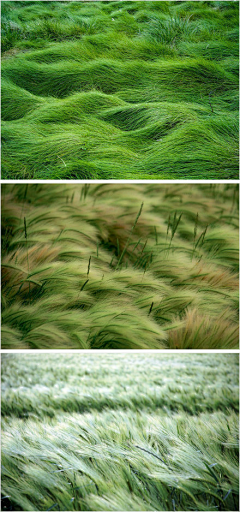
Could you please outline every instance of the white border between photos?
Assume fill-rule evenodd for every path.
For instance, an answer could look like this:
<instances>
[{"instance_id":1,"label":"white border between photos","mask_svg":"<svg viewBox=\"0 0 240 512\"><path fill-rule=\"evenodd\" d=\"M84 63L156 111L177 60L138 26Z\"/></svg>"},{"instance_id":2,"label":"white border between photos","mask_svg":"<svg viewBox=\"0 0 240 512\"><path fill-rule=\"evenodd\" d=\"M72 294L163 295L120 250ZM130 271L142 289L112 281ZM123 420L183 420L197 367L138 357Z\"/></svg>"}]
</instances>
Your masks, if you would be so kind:
<instances>
[{"instance_id":1,"label":"white border between photos","mask_svg":"<svg viewBox=\"0 0 240 512\"><path fill-rule=\"evenodd\" d=\"M69 180L8 180L4 180L0 180L1 185L8 184L70 184L117 184L127 184L131 183L138 184L186 184L240 184L240 180L193 180L183 180L185 179L177 180L116 180Z\"/></svg>"}]
</instances>

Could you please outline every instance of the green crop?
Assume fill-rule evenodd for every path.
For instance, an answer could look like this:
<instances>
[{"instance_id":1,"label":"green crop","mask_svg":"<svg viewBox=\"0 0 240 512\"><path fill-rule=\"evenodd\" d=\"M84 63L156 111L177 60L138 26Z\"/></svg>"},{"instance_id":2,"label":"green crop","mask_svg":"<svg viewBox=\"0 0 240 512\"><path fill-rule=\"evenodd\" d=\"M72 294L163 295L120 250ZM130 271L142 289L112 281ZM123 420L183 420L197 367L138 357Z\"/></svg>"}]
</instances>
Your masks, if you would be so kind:
<instances>
[{"instance_id":1,"label":"green crop","mask_svg":"<svg viewBox=\"0 0 240 512\"><path fill-rule=\"evenodd\" d=\"M238 493L239 466L238 455L238 391L239 371L237 354L207 354L112 353L85 354L3 354L2 362L2 510L97 510L112 511L132 510L191 511L239 510Z\"/></svg>"}]
</instances>

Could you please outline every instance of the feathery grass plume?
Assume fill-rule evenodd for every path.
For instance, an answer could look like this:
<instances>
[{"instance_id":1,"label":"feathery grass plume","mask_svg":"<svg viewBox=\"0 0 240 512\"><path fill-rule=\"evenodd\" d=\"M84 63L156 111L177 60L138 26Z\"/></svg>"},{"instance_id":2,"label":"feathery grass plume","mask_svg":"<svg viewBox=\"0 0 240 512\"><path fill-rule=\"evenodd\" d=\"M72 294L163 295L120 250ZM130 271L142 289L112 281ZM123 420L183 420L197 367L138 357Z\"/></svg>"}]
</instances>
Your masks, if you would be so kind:
<instances>
[{"instance_id":1,"label":"feathery grass plume","mask_svg":"<svg viewBox=\"0 0 240 512\"><path fill-rule=\"evenodd\" d=\"M24 510L171 510L177 510L239 510L238 410L239 362L238 354L184 354L174 355L142 353L125 354L103 353L95 357L85 354L22 354L3 354L2 359L2 451L2 508Z\"/></svg>"},{"instance_id":2,"label":"feathery grass plume","mask_svg":"<svg viewBox=\"0 0 240 512\"><path fill-rule=\"evenodd\" d=\"M6 184L2 188L2 345L7 348L66 348L99 349L238 348L238 191L238 184L178 185L136 184L130 183L122 185L114 184L60 185Z\"/></svg>"},{"instance_id":3,"label":"feathery grass plume","mask_svg":"<svg viewBox=\"0 0 240 512\"><path fill-rule=\"evenodd\" d=\"M235 179L239 177L238 154L238 59L239 3L233 2L150 2L134 1L108 2L103 1L83 2L30 2L3 1L2 9L2 178L7 179L158 179Z\"/></svg>"}]
</instances>

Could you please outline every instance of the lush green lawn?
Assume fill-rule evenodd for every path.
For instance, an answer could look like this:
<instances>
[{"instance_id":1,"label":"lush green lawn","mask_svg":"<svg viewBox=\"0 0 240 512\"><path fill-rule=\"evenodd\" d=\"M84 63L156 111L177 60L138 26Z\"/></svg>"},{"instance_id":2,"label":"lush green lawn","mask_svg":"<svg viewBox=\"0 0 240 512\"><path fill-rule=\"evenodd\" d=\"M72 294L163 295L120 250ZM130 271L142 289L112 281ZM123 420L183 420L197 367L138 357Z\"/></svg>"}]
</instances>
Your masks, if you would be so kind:
<instances>
[{"instance_id":1,"label":"lush green lawn","mask_svg":"<svg viewBox=\"0 0 240 512\"><path fill-rule=\"evenodd\" d=\"M219 348L238 348L238 254L239 246L238 217L238 185L231 184L201 185L128 184L77 185L41 185L6 185L2 187L2 348L59 348L110 349Z\"/></svg>"},{"instance_id":2,"label":"lush green lawn","mask_svg":"<svg viewBox=\"0 0 240 512\"><path fill-rule=\"evenodd\" d=\"M2 475L3 510L110 510L143 510L194 511L238 510L238 355L220 354L187 354L175 355L113 353L85 354L4 355L2 359Z\"/></svg>"},{"instance_id":3,"label":"lush green lawn","mask_svg":"<svg viewBox=\"0 0 240 512\"><path fill-rule=\"evenodd\" d=\"M2 113L3 119L2 178L67 179L227 179L238 178L238 2L233 1L85 2L12 2L2 1Z\"/></svg>"}]
</instances>

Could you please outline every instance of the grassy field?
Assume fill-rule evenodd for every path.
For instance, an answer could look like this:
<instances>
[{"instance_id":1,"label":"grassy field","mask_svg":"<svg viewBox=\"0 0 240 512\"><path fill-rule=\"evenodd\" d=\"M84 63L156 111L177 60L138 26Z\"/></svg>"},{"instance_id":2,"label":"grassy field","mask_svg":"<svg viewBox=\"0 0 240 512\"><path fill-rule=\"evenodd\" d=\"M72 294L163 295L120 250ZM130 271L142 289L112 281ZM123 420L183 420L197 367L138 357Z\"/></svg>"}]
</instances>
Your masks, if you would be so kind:
<instances>
[{"instance_id":1,"label":"grassy field","mask_svg":"<svg viewBox=\"0 0 240 512\"><path fill-rule=\"evenodd\" d=\"M129 1L83 2L16 2L2 1L2 8L2 177L10 179L187 179L227 179L238 178L238 1L211 1L133 2Z\"/></svg>"},{"instance_id":2,"label":"grassy field","mask_svg":"<svg viewBox=\"0 0 240 512\"><path fill-rule=\"evenodd\" d=\"M107 353L89 354L2 355L2 510L76 510L111 511L116 510L217 511L234 511L238 509L238 355L220 354L177 354L166 355L143 353Z\"/></svg>"},{"instance_id":3,"label":"grassy field","mask_svg":"<svg viewBox=\"0 0 240 512\"><path fill-rule=\"evenodd\" d=\"M238 348L238 252L239 246L238 217L238 184L197 184L193 185L129 184L68 185L20 184L2 186L2 348L61 348L106 349Z\"/></svg>"}]
</instances>

